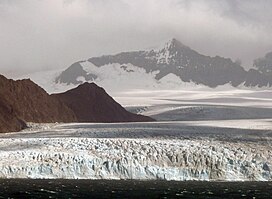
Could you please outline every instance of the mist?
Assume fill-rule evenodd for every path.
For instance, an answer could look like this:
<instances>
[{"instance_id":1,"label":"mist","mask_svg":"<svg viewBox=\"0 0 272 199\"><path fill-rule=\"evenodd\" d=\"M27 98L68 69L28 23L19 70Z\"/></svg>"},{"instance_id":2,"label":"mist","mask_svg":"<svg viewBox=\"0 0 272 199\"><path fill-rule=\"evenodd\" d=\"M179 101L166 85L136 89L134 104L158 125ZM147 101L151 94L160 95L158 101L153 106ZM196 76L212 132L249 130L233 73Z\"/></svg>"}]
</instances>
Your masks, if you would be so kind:
<instances>
[{"instance_id":1,"label":"mist","mask_svg":"<svg viewBox=\"0 0 272 199\"><path fill-rule=\"evenodd\" d=\"M248 68L252 66L252 61L257 58L272 50L271 28L272 15L271 11L272 1L266 0L249 0L245 1L239 0L156 0L83 0L79 1L73 0L49 0L45 1L33 0L0 0L0 73L12 77L44 70L52 70L66 68L74 62L105 54L112 54L125 51L149 49L160 45L174 37L186 45L203 54L213 56L218 55L230 58L234 60L240 59L244 67Z\"/></svg>"}]
</instances>

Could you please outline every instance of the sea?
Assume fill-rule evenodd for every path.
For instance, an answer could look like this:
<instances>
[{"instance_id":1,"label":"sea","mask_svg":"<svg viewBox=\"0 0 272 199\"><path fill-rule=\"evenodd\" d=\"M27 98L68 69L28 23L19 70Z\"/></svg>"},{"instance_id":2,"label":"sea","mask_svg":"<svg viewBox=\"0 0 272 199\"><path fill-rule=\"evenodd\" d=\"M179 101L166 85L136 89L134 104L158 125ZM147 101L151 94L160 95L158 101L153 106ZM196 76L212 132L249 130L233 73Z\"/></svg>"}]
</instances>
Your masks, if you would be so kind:
<instances>
[{"instance_id":1,"label":"sea","mask_svg":"<svg viewBox=\"0 0 272 199\"><path fill-rule=\"evenodd\" d=\"M135 199L140 198L198 198L203 199L226 198L233 199L237 198L255 199L272 198L272 182L210 182L188 181L183 182L171 181L148 181L126 180L44 180L22 179L0 179L0 198L68 198L131 198Z\"/></svg>"}]
</instances>

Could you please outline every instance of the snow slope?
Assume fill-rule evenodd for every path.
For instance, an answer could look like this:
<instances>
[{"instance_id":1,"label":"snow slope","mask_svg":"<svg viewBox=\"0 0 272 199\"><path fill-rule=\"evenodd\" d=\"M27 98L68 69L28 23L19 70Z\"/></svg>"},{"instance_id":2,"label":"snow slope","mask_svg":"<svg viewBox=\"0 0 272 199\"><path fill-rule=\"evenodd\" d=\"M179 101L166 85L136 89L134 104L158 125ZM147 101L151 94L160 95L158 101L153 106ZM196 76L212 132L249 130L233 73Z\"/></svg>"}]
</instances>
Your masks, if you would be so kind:
<instances>
[{"instance_id":1,"label":"snow slope","mask_svg":"<svg viewBox=\"0 0 272 199\"><path fill-rule=\"evenodd\" d=\"M131 91L136 90L167 90L194 89L207 88L204 86L197 85L189 82L184 82L177 76L171 73L157 81L155 77L158 71L147 73L144 68L140 68L131 64L114 64L106 65L99 67L96 66L90 62L86 61L83 61L79 63L88 74L92 74L98 77L94 80L90 80L88 81L82 76L77 77L77 80L82 83L85 82L93 82L102 87L111 94L115 95L121 92ZM57 77L60 75L63 70L54 70L50 71L45 71L29 74L24 75L16 78L17 79L25 79L29 78L44 89L50 94L63 92L75 87L79 84L70 84L55 82Z\"/></svg>"},{"instance_id":2,"label":"snow slope","mask_svg":"<svg viewBox=\"0 0 272 199\"><path fill-rule=\"evenodd\" d=\"M272 91L270 90L251 88L253 89L243 88L237 89L228 84L215 88L211 88L201 85L197 85L193 83L186 83L181 81L176 75L172 74L167 75L160 80L156 80L155 77L156 72L150 73L146 73L143 68L136 67L130 64L125 65L113 64L113 67L109 67L105 66L97 67L91 63L86 61L87 62L80 62L84 69L98 76L95 83L102 87L116 100L123 106L148 106L160 104L200 104L240 106L271 107L272 97ZM57 93L66 91L77 86L72 84L68 85L54 82L55 78L61 73L61 70L57 70L53 71L41 72L23 76L16 79L29 78L46 90L49 93ZM83 76L78 78L85 81Z\"/></svg>"}]
</instances>

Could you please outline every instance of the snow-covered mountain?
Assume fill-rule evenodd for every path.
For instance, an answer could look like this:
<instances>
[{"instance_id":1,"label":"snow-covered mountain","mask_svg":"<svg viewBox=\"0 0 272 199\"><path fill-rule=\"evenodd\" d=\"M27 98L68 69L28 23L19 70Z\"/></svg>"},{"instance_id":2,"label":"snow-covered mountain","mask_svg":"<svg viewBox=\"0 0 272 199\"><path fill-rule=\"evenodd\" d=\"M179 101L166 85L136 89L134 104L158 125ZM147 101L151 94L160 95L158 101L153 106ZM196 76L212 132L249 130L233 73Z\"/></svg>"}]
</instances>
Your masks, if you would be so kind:
<instances>
[{"instance_id":1,"label":"snow-covered mountain","mask_svg":"<svg viewBox=\"0 0 272 199\"><path fill-rule=\"evenodd\" d=\"M86 81L90 82L94 81L107 88L107 85L118 87L139 88L165 87L178 88L185 85L195 86L196 85L204 85L213 88L222 85L229 84L234 87L242 86L249 87L272 87L272 81L271 74L261 70L261 67L247 71L238 63L234 62L230 59L217 56L215 57L206 56L199 53L175 39L172 39L160 48L147 51L142 51L124 52L114 55L110 55L98 57L93 57L85 61L80 61L73 64L56 77L55 83L59 84L76 85Z\"/></svg>"}]
</instances>

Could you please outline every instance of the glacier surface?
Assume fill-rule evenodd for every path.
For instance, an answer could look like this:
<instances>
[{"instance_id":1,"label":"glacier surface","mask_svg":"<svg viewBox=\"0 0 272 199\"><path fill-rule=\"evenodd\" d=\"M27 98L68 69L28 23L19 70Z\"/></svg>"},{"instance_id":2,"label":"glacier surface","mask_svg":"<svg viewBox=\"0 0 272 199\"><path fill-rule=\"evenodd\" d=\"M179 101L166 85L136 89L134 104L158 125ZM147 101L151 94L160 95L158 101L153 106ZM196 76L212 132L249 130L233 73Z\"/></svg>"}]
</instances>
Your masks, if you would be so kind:
<instances>
[{"instance_id":1,"label":"glacier surface","mask_svg":"<svg viewBox=\"0 0 272 199\"><path fill-rule=\"evenodd\" d=\"M261 129L257 128L261 125L260 121L253 129L255 133L242 136L244 132L231 139L208 138L200 133L185 132L187 124L183 123L178 125L169 132L162 133L161 131L176 125L166 123L156 127L157 123L145 124L117 124L113 125L101 124L73 124L67 125L55 124L45 125L40 129L34 125L32 130L23 132L24 138L18 133L0 135L0 178L53 178L76 179L133 179L148 180L153 179L182 181L187 180L228 181L272 181L272 175L271 171L272 165L271 131L267 130L271 128L271 121L264 121L265 126ZM136 131L129 134L129 125L135 129L139 129L142 133L138 135ZM217 128L210 128L211 134L220 134L221 131L213 130ZM207 125L203 121L197 131ZM248 137L254 137L254 141L247 141ZM223 123L224 127L226 131L230 127ZM145 128L146 132L142 132Z\"/></svg>"}]
</instances>

